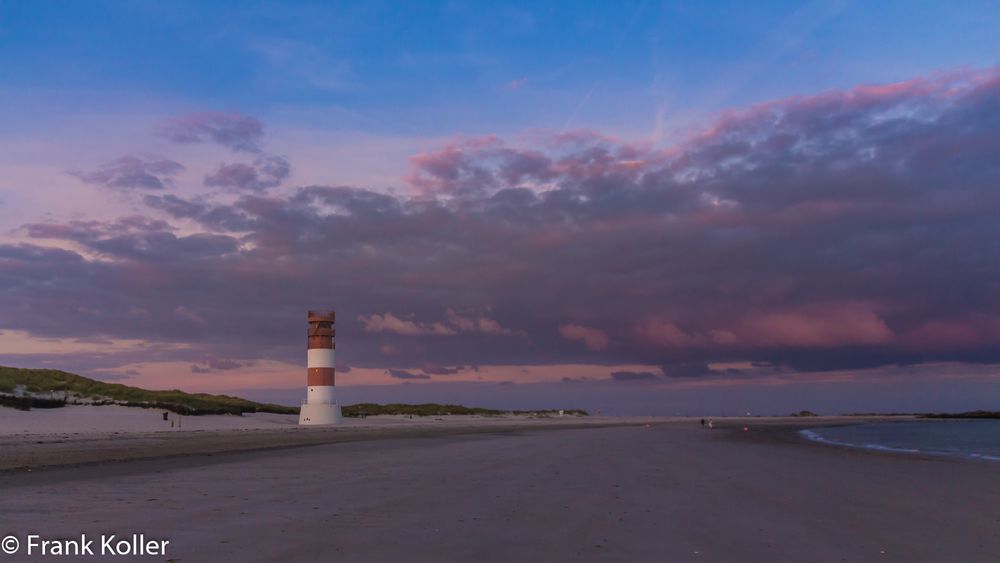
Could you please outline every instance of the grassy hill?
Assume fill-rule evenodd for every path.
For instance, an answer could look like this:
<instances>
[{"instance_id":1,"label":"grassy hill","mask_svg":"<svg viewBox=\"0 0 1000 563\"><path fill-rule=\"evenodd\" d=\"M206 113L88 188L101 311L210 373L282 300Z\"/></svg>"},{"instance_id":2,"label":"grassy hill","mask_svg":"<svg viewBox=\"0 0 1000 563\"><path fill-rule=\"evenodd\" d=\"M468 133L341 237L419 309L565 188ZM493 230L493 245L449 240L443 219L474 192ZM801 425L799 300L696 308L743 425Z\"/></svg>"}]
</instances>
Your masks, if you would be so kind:
<instances>
[{"instance_id":1,"label":"grassy hill","mask_svg":"<svg viewBox=\"0 0 1000 563\"><path fill-rule=\"evenodd\" d=\"M66 404L117 404L126 406L162 409L186 415L229 414L240 415L244 413L263 412L283 414L298 414L299 408L251 401L237 397L199 393L187 393L179 390L157 391L114 383L103 382L59 370L19 368L0 366L0 405L23 409L60 407ZM558 410L510 411L430 403L420 404L387 404L361 403L342 407L343 416L350 417L385 415L438 416L447 415L470 415L497 416L507 414L538 416L550 416L558 414ZM586 416L588 412L578 409L564 410L565 415Z\"/></svg>"},{"instance_id":2,"label":"grassy hill","mask_svg":"<svg viewBox=\"0 0 1000 563\"><path fill-rule=\"evenodd\" d=\"M298 408L255 402L231 396L200 393L188 393L178 390L155 391L114 383L106 383L59 370L17 368L0 366L0 397L0 403L19 408L42 408L60 406L67 403L118 404L130 406L162 409L186 415L217 414L232 414L239 415L249 412L266 412L284 414L298 414ZM17 391L23 396L16 397Z\"/></svg>"}]
</instances>

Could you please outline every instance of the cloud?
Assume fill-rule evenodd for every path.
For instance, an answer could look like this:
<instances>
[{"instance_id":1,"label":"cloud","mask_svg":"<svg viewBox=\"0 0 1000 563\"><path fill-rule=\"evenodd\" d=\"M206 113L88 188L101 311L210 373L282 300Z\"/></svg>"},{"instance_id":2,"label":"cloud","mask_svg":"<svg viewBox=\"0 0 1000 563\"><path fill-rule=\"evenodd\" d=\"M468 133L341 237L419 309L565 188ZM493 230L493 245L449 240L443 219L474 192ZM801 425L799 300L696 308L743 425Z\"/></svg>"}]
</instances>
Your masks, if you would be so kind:
<instances>
[{"instance_id":1,"label":"cloud","mask_svg":"<svg viewBox=\"0 0 1000 563\"><path fill-rule=\"evenodd\" d=\"M284 40L255 41L251 47L262 59L268 70L258 78L273 89L300 89L306 86L310 89L333 92L349 89L350 64L342 60L331 58L326 50L320 48L308 41Z\"/></svg>"},{"instance_id":2,"label":"cloud","mask_svg":"<svg viewBox=\"0 0 1000 563\"><path fill-rule=\"evenodd\" d=\"M412 158L404 190L390 193L342 185L290 187L285 194L239 190L225 198L167 193L146 194L141 216L105 221L85 217L73 221L28 223L0 247L0 329L24 330L39 337L124 337L188 345L163 353L197 366L205 357L300 360L302 311L329 303L339 311L338 334L348 335L354 367L412 366L606 364L662 367L669 378L709 375L708 363L747 361L809 371L939 362L1000 362L1000 307L989 279L1000 278L997 250L1000 171L1000 73L992 70L944 74L891 84L777 100L726 114L686 140L664 147L587 132L545 135L516 143L492 136L456 140ZM212 138L194 126L193 142Z\"/></svg>"},{"instance_id":3,"label":"cloud","mask_svg":"<svg viewBox=\"0 0 1000 563\"><path fill-rule=\"evenodd\" d=\"M397 369L389 369L385 372L390 375L390 377L398 379L432 379L429 375L417 373L413 373L408 371Z\"/></svg>"},{"instance_id":4,"label":"cloud","mask_svg":"<svg viewBox=\"0 0 1000 563\"><path fill-rule=\"evenodd\" d=\"M65 223L27 223L20 229L33 239L49 239L71 241L103 257L124 260L153 260L168 263L186 262L191 265L197 262L235 253L239 245L237 238L227 235L202 233L180 236L175 234L176 229L164 221L134 214L109 222L76 220Z\"/></svg>"},{"instance_id":5,"label":"cloud","mask_svg":"<svg viewBox=\"0 0 1000 563\"><path fill-rule=\"evenodd\" d=\"M362 315L358 317L367 332L386 332L409 336L434 335L453 336L462 333L477 333L506 336L518 334L517 332L503 327L496 321L484 316L460 316L451 309L447 309L445 323L437 322L421 323L399 319L391 313L368 315Z\"/></svg>"},{"instance_id":6,"label":"cloud","mask_svg":"<svg viewBox=\"0 0 1000 563\"><path fill-rule=\"evenodd\" d=\"M895 336L886 323L873 312L862 305L848 304L814 305L807 310L790 312L780 311L752 314L741 322L741 340L755 345L769 346L833 347L848 345L874 345L892 342Z\"/></svg>"},{"instance_id":7,"label":"cloud","mask_svg":"<svg viewBox=\"0 0 1000 563\"><path fill-rule=\"evenodd\" d=\"M358 320L363 323L365 332L386 332L409 336L424 335L454 335L458 332L439 323L432 323L426 324L403 320L396 317L389 312L382 315L375 314L368 316L358 316Z\"/></svg>"},{"instance_id":8,"label":"cloud","mask_svg":"<svg viewBox=\"0 0 1000 563\"><path fill-rule=\"evenodd\" d=\"M713 372L707 363L702 361L689 361L687 362L673 362L663 365L661 369L664 375L670 378L685 378L700 377L708 375Z\"/></svg>"},{"instance_id":9,"label":"cloud","mask_svg":"<svg viewBox=\"0 0 1000 563\"><path fill-rule=\"evenodd\" d=\"M461 371L460 367L451 368L432 364L426 364L421 369L424 373L432 375L453 375L458 373Z\"/></svg>"},{"instance_id":10,"label":"cloud","mask_svg":"<svg viewBox=\"0 0 1000 563\"><path fill-rule=\"evenodd\" d=\"M154 130L157 135L174 142L185 144L212 142L236 151L255 153L260 152L260 145L263 135L263 125L259 120L253 117L237 113L203 112L169 118L160 122Z\"/></svg>"},{"instance_id":11,"label":"cloud","mask_svg":"<svg viewBox=\"0 0 1000 563\"><path fill-rule=\"evenodd\" d=\"M648 372L617 371L612 373L611 371L610 378L616 381L627 382L646 382L653 381L659 378L656 373Z\"/></svg>"},{"instance_id":12,"label":"cloud","mask_svg":"<svg viewBox=\"0 0 1000 563\"><path fill-rule=\"evenodd\" d=\"M185 169L183 165L172 160L148 156L124 156L112 161L93 171L72 171L68 173L88 184L98 185L110 188L129 190L133 189L160 190L173 186L172 177Z\"/></svg>"},{"instance_id":13,"label":"cloud","mask_svg":"<svg viewBox=\"0 0 1000 563\"><path fill-rule=\"evenodd\" d=\"M222 165L204 178L204 185L212 187L221 187L260 192L280 185L290 174L290 165L286 159L276 156L262 156L250 164L239 163Z\"/></svg>"},{"instance_id":14,"label":"cloud","mask_svg":"<svg viewBox=\"0 0 1000 563\"><path fill-rule=\"evenodd\" d=\"M481 315L477 316L460 316L451 309L447 309L446 314L447 322L461 332L468 333L478 333L507 336L518 334L518 332L502 327L497 321Z\"/></svg>"},{"instance_id":15,"label":"cloud","mask_svg":"<svg viewBox=\"0 0 1000 563\"><path fill-rule=\"evenodd\" d=\"M559 325L559 332L562 337L568 340L575 340L582 341L588 349L596 351L602 350L608 347L608 338L605 332L598 329L572 324Z\"/></svg>"},{"instance_id":16,"label":"cloud","mask_svg":"<svg viewBox=\"0 0 1000 563\"><path fill-rule=\"evenodd\" d=\"M405 180L414 193L426 196L464 199L469 198L479 198L507 187L513 188L545 186L561 174L557 163L553 162L551 157L536 149L509 147L494 135L461 140L447 145L437 151L415 155L410 160L410 170Z\"/></svg>"},{"instance_id":17,"label":"cloud","mask_svg":"<svg viewBox=\"0 0 1000 563\"><path fill-rule=\"evenodd\" d=\"M504 89L508 91L516 91L522 88L528 83L528 79L524 77L512 80L505 84Z\"/></svg>"},{"instance_id":18,"label":"cloud","mask_svg":"<svg viewBox=\"0 0 1000 563\"><path fill-rule=\"evenodd\" d=\"M699 344L699 338L688 334L672 323L659 318L652 318L646 320L635 327L635 331L640 339L658 347L669 348L691 347Z\"/></svg>"},{"instance_id":19,"label":"cloud","mask_svg":"<svg viewBox=\"0 0 1000 563\"><path fill-rule=\"evenodd\" d=\"M209 373L217 370L221 371L232 370L246 367L251 364L246 362L242 362L230 359L218 358L209 358L199 364L192 364L190 368L192 373Z\"/></svg>"}]
</instances>

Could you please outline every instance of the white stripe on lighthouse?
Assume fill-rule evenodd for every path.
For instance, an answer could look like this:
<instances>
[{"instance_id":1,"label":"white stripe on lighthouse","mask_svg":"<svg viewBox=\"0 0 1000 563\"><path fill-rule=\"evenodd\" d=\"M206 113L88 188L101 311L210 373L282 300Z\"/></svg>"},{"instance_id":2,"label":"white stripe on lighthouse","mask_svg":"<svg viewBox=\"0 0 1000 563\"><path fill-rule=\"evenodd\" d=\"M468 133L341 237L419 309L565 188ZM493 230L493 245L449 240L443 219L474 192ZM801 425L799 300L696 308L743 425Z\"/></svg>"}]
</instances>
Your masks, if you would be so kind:
<instances>
[{"instance_id":1,"label":"white stripe on lighthouse","mask_svg":"<svg viewBox=\"0 0 1000 563\"><path fill-rule=\"evenodd\" d=\"M309 386L307 389L307 404L320 404L329 405L335 403L335 395L334 393L335 387L331 386Z\"/></svg>"},{"instance_id":2,"label":"white stripe on lighthouse","mask_svg":"<svg viewBox=\"0 0 1000 563\"><path fill-rule=\"evenodd\" d=\"M335 350L327 348L322 348L318 349L308 349L307 366L310 368L335 368L334 351Z\"/></svg>"}]
</instances>

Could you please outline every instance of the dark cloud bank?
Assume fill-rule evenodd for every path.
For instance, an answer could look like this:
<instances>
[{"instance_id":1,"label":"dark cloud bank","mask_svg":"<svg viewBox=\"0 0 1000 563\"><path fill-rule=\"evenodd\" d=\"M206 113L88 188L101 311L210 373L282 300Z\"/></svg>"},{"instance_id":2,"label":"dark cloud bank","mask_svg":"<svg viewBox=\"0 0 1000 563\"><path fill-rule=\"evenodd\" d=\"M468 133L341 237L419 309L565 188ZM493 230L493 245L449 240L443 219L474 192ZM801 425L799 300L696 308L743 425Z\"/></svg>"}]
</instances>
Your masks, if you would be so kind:
<instances>
[{"instance_id":1,"label":"dark cloud bank","mask_svg":"<svg viewBox=\"0 0 1000 563\"><path fill-rule=\"evenodd\" d=\"M708 130L666 150L585 132L549 136L528 149L493 138L467 139L412 158L405 197L344 186L306 186L279 196L263 192L288 177L287 165L261 153L262 125L251 117L215 114L178 118L162 125L159 134L181 143L212 141L259 156L244 168L223 165L205 181L210 186L245 188L231 205L184 198L162 191L144 196L148 216L23 226L27 238L68 240L86 252L47 248L33 242L0 245L0 328L26 330L36 335L129 337L193 345L169 354L196 363L206 357L300 360L306 308L334 307L338 312L338 350L352 365L388 368L392 377L447 379L447 369L419 371L422 365L553 363L636 363L663 366L663 373L617 372L608 382L704 376L709 362L747 361L802 370L823 370L938 361L997 362L1000 356L1000 80L993 72L963 73L773 102L723 116ZM167 161L120 161L83 181L159 189L181 165ZM180 234L173 225L198 224L198 233Z\"/></svg>"}]
</instances>

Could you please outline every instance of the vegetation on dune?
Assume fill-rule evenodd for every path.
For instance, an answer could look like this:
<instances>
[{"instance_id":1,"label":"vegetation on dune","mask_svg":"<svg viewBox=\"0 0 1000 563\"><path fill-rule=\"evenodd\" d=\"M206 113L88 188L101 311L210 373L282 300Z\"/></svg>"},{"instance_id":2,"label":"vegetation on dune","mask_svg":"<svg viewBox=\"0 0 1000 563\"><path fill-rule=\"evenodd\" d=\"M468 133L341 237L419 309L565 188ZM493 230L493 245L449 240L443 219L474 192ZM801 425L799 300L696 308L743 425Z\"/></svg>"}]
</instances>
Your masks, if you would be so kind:
<instances>
[{"instance_id":1,"label":"vegetation on dune","mask_svg":"<svg viewBox=\"0 0 1000 563\"><path fill-rule=\"evenodd\" d=\"M967 419L1000 419L1000 411L992 411L979 410L960 413L931 413L920 415L923 418L944 418Z\"/></svg>"},{"instance_id":2,"label":"vegetation on dune","mask_svg":"<svg viewBox=\"0 0 1000 563\"><path fill-rule=\"evenodd\" d=\"M33 408L58 408L64 406L66 403L65 399L50 399L28 396L0 395L0 406L5 406L15 408L19 410L30 410Z\"/></svg>"},{"instance_id":3,"label":"vegetation on dune","mask_svg":"<svg viewBox=\"0 0 1000 563\"><path fill-rule=\"evenodd\" d=\"M240 415L249 412L266 412L284 414L298 414L298 408L256 402L231 396L200 393L188 393L178 390L157 391L113 383L106 383L59 370L39 369L28 369L0 366L0 393L7 394L5 399L0 404L17 408L40 408L60 406L52 402L71 403L110 404L166 410L185 415L224 414ZM26 397L13 396L17 389L22 389Z\"/></svg>"},{"instance_id":4,"label":"vegetation on dune","mask_svg":"<svg viewBox=\"0 0 1000 563\"><path fill-rule=\"evenodd\" d=\"M905 413L881 413L877 412L855 413L850 413L845 416L868 417L886 417L890 416L907 417L927 418L932 419L1000 419L1000 411L992 411L979 410L957 413L917 413L913 412Z\"/></svg>"},{"instance_id":5,"label":"vegetation on dune","mask_svg":"<svg viewBox=\"0 0 1000 563\"><path fill-rule=\"evenodd\" d=\"M237 397L199 393L187 393L179 390L159 391L99 381L59 370L19 368L0 366L0 405L25 410L33 408L55 408L68 404L117 405L165 410L185 415L227 414L240 415L244 413L263 412L282 414L298 414L299 408L251 401ZM450 415L468 415L497 416L512 414L542 417L558 415L559 410L510 411L434 403L416 404L389 404L362 403L342 407L343 415L349 417L384 415L437 416ZM564 415L587 416L588 412L578 409L563 410Z\"/></svg>"}]
</instances>

